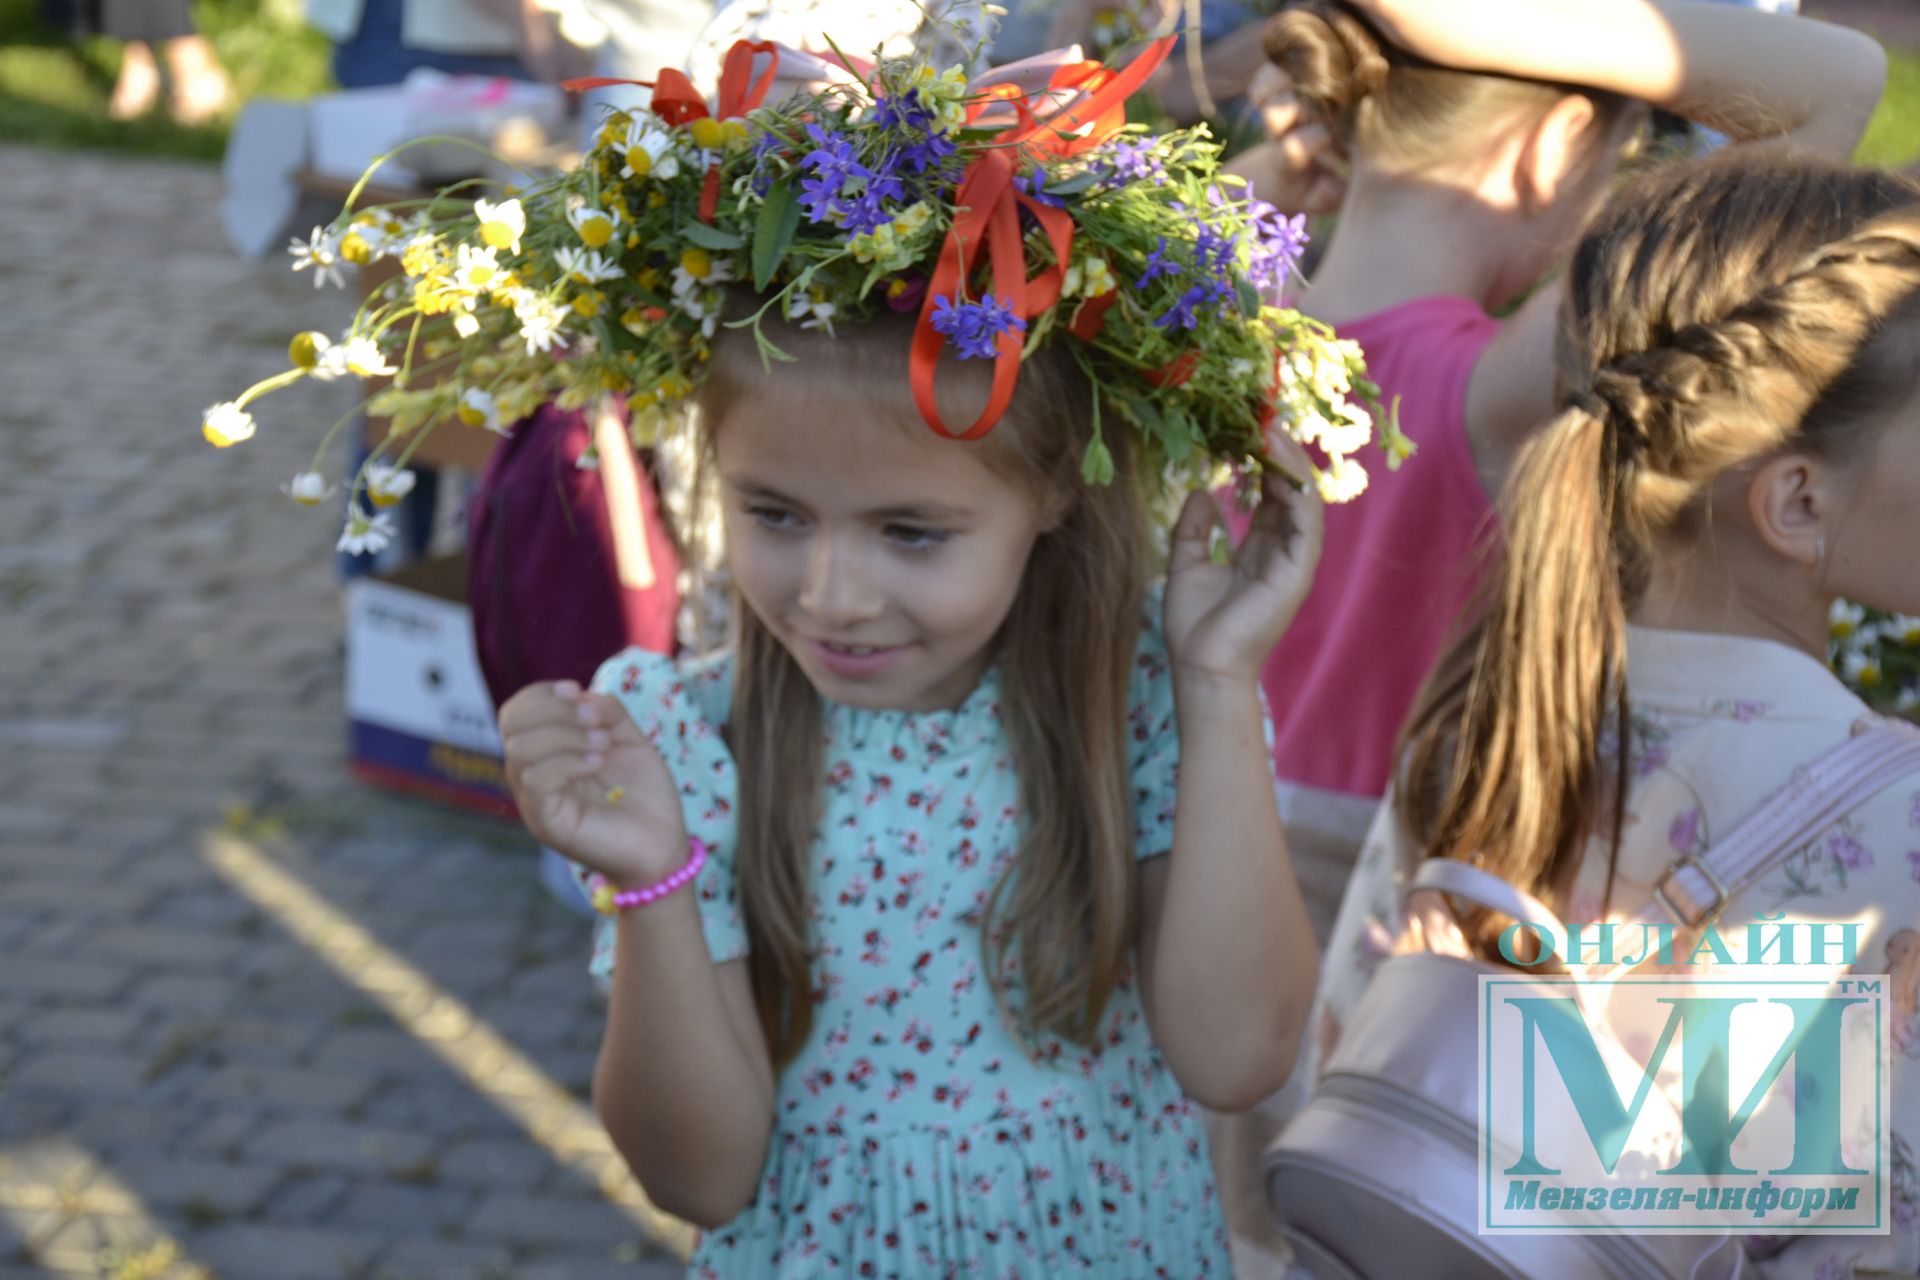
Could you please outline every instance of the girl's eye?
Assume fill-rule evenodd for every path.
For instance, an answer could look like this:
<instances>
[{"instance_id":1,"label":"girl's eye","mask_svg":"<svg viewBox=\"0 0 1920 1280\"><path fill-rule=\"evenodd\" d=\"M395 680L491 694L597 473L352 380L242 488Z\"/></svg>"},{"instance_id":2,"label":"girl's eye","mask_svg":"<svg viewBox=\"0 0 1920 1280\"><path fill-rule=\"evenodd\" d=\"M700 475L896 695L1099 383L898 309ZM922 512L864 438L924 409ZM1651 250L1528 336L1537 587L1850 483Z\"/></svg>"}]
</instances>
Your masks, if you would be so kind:
<instances>
[{"instance_id":1,"label":"girl's eye","mask_svg":"<svg viewBox=\"0 0 1920 1280\"><path fill-rule=\"evenodd\" d=\"M751 505L746 508L746 513L764 527L774 531L787 531L796 527L799 518L792 512L781 508L758 505Z\"/></svg>"},{"instance_id":2,"label":"girl's eye","mask_svg":"<svg viewBox=\"0 0 1920 1280\"><path fill-rule=\"evenodd\" d=\"M946 531L909 525L891 524L885 528L886 536L905 549L924 550L936 547L946 542L952 536Z\"/></svg>"}]
</instances>

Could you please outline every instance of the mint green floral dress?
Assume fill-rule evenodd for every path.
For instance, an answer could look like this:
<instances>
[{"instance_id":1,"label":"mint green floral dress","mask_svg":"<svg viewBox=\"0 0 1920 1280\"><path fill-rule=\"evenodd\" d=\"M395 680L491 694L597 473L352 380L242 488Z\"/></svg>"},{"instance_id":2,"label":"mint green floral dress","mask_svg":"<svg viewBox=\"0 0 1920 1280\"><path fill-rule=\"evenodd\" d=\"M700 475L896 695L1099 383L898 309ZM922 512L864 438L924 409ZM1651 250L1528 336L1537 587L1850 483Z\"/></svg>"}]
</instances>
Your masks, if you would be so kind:
<instances>
[{"instance_id":1,"label":"mint green floral dress","mask_svg":"<svg viewBox=\"0 0 1920 1280\"><path fill-rule=\"evenodd\" d=\"M758 1195L741 1215L702 1239L691 1263L695 1277L1179 1277L1228 1276L1227 1241L1200 1116L1153 1043L1132 973L1110 999L1095 1048L1044 1038L1036 1055L1003 1023L982 970L978 915L1025 828L1009 747L999 719L999 672L991 668L958 710L922 714L825 706L824 801L812 866L815 1014L810 1041L778 1080L775 1127ZM616 694L663 755L680 788L687 828L712 850L696 886L706 939L715 963L738 960L748 951L735 879L737 773L721 734L732 695L730 654L682 664L632 649L603 665L594 688ZM1170 672L1154 596L1141 630L1128 714L1138 853L1147 857L1171 850L1178 753ZM601 928L594 969L610 972L612 930Z\"/></svg>"}]
</instances>

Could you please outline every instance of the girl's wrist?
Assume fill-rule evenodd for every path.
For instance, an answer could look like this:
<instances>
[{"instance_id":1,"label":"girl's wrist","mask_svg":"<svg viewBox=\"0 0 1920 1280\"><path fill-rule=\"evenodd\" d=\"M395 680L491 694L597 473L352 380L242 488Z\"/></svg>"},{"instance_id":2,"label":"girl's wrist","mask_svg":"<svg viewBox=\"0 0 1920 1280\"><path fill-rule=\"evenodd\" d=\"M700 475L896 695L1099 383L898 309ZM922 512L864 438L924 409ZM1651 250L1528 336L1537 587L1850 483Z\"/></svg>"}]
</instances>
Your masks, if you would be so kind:
<instances>
[{"instance_id":1,"label":"girl's wrist","mask_svg":"<svg viewBox=\"0 0 1920 1280\"><path fill-rule=\"evenodd\" d=\"M604 915L614 915L626 910L651 904L676 892L696 879L708 857L708 847L696 837L689 837L683 845L683 855L678 863L663 871L610 877L595 873L589 879L590 900L596 911Z\"/></svg>"}]
</instances>

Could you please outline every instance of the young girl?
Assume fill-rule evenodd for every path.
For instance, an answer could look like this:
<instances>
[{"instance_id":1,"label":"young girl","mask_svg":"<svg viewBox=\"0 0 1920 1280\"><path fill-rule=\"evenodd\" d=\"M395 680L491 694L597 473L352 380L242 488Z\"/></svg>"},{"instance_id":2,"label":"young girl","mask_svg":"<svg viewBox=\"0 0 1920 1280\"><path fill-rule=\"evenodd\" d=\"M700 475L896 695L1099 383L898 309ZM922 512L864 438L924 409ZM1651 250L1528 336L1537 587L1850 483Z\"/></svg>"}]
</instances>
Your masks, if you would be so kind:
<instances>
[{"instance_id":1,"label":"young girl","mask_svg":"<svg viewBox=\"0 0 1920 1280\"><path fill-rule=\"evenodd\" d=\"M1262 676L1276 719L1275 770L1309 901L1323 930L1389 773L1392 747L1421 682L1475 585L1480 552L1499 537L1491 502L1522 439L1551 414L1551 335L1561 290L1547 278L1608 188L1649 104L1725 132L1738 144L1762 141L1845 159L1878 101L1885 57L1871 40L1847 29L1724 5L1675 0L1495 0L1467 5L1441 0L1294 0L1268 26L1268 53L1351 167L1337 231L1299 305L1362 346L1385 399L1395 398L1418 458L1374 480L1368 501L1328 513L1327 572Z\"/></svg>"},{"instance_id":2,"label":"young girl","mask_svg":"<svg viewBox=\"0 0 1920 1280\"><path fill-rule=\"evenodd\" d=\"M1551 415L1552 326L1562 291L1549 276L1608 187L1650 104L1713 127L1735 140L1848 156L1863 131L1884 79L1884 57L1873 41L1843 28L1723 5L1671 0L1294 0L1267 27L1268 53L1350 170L1337 231L1299 305L1367 350L1370 370L1419 452L1400 470L1376 474L1364 501L1329 511L1322 578L1262 674L1276 722L1274 765L1283 816L1316 929L1324 937L1387 778L1395 742L1423 680L1468 601L1500 529L1491 504L1520 441ZM1277 1251L1259 1187L1259 1158L1305 1085L1214 1130L1234 1228L1248 1254ZM1308 201L1325 198L1325 170L1308 142L1293 190Z\"/></svg>"},{"instance_id":3,"label":"young girl","mask_svg":"<svg viewBox=\"0 0 1920 1280\"><path fill-rule=\"evenodd\" d=\"M1251 279L1283 270L1298 243L1214 180L1211 147L1198 137L1112 139L1120 99L1146 72L1064 67L1050 103L993 93L1013 131L958 156L937 115L965 86L883 63L872 111L853 117L826 95L788 119L757 117L716 187L765 196L741 215L777 245L781 180L821 226L787 255L716 264L736 222L694 230L672 286L692 325L634 306L628 330L648 359L670 320L699 379L696 422L721 503L737 633L728 651L681 663L633 650L604 666L588 691L566 681L532 686L502 709L508 776L532 832L601 876L601 906L622 909L599 957L613 980L595 1101L611 1135L656 1203L708 1229L693 1260L699 1275L1227 1275L1227 1242L1195 1102L1232 1110L1271 1092L1290 1070L1307 1008L1314 948L1271 793L1256 673L1306 593L1321 521L1306 454L1277 435L1252 533L1230 557L1212 546L1218 517L1202 483L1173 527L1164 592L1153 590L1144 492L1208 456L1255 464L1275 357L1350 359L1259 300ZM880 232L844 230L887 191L905 207ZM634 220L700 189L698 170L654 204L628 200ZM688 234L666 213L632 242ZM948 239L922 234L936 205L955 219ZM1079 92L1051 131L1034 116Z\"/></svg>"},{"instance_id":4,"label":"young girl","mask_svg":"<svg viewBox=\"0 0 1920 1280\"><path fill-rule=\"evenodd\" d=\"M1557 360L1558 415L1522 451L1505 502L1511 549L1491 613L1438 669L1410 726L1405 768L1370 837L1329 948L1318 1049L1329 1052L1399 918L1393 875L1428 857L1464 857L1544 899L1569 922L1631 918L1675 861L1713 846L1807 764L1846 740L1869 712L1827 669L1828 611L1837 595L1903 611L1920 605L1912 548L1920 534L1920 374L1920 187L1888 174L1735 153L1651 177L1597 223L1573 256ZM1915 965L1920 945L1920 856L1913 855L1920 773L1889 786L1798 849L1785 850L1719 914L1723 937L1761 916L1860 924L1857 972L1893 972L1892 1236L1856 1238L1802 1237L1767 1272L1802 1278L1915 1273L1920 1260L1920 1173L1912 1144L1920 1113ZM1444 919L1428 936L1458 935Z\"/></svg>"}]
</instances>

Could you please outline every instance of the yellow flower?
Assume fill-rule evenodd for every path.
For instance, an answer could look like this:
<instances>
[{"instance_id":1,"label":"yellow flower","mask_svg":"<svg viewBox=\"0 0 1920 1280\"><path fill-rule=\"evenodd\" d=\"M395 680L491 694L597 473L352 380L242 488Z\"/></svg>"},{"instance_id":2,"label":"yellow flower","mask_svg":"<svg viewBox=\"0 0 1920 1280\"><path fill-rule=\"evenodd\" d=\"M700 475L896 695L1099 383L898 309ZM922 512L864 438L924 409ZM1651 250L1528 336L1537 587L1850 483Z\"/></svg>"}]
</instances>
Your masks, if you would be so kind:
<instances>
[{"instance_id":1,"label":"yellow flower","mask_svg":"<svg viewBox=\"0 0 1920 1280\"><path fill-rule=\"evenodd\" d=\"M350 231L341 241L338 248L338 257L355 265L364 265L372 260L374 247L357 231Z\"/></svg>"},{"instance_id":2,"label":"yellow flower","mask_svg":"<svg viewBox=\"0 0 1920 1280\"><path fill-rule=\"evenodd\" d=\"M690 276L703 280L712 273L713 266L711 256L706 250L698 247L690 247L681 254L680 267Z\"/></svg>"},{"instance_id":3,"label":"yellow flower","mask_svg":"<svg viewBox=\"0 0 1920 1280\"><path fill-rule=\"evenodd\" d=\"M704 150L719 150L726 144L727 133L723 122L711 117L703 117L693 120L689 126L689 132L692 140L696 146Z\"/></svg>"},{"instance_id":4,"label":"yellow flower","mask_svg":"<svg viewBox=\"0 0 1920 1280\"><path fill-rule=\"evenodd\" d=\"M916 235L923 230L931 219L932 211L925 201L918 201L902 211L894 220L892 225L899 235L904 238Z\"/></svg>"},{"instance_id":5,"label":"yellow flower","mask_svg":"<svg viewBox=\"0 0 1920 1280\"><path fill-rule=\"evenodd\" d=\"M291 363L297 368L311 372L318 364L322 354L331 344L327 336L317 331L306 331L296 335L290 342L288 352Z\"/></svg>"},{"instance_id":6,"label":"yellow flower","mask_svg":"<svg viewBox=\"0 0 1920 1280\"><path fill-rule=\"evenodd\" d=\"M678 372L671 372L664 377L654 386L653 397L658 402L664 404L683 399L690 394L693 388L690 380Z\"/></svg>"},{"instance_id":7,"label":"yellow flower","mask_svg":"<svg viewBox=\"0 0 1920 1280\"><path fill-rule=\"evenodd\" d=\"M569 221L584 244L591 249L602 249L610 242L620 222L620 215L616 210L598 208L590 206L579 206L568 213Z\"/></svg>"},{"instance_id":8,"label":"yellow flower","mask_svg":"<svg viewBox=\"0 0 1920 1280\"><path fill-rule=\"evenodd\" d=\"M497 203L477 198L474 203L474 212L483 244L494 249L504 249L514 253L520 252L521 238L526 230L526 215L518 199L510 199Z\"/></svg>"},{"instance_id":9,"label":"yellow flower","mask_svg":"<svg viewBox=\"0 0 1920 1280\"><path fill-rule=\"evenodd\" d=\"M401 260L403 271L410 277L424 276L437 265L440 259L439 245L436 237L430 234L415 237L403 252Z\"/></svg>"},{"instance_id":10,"label":"yellow flower","mask_svg":"<svg viewBox=\"0 0 1920 1280\"><path fill-rule=\"evenodd\" d=\"M638 336L643 334L647 326L647 321L645 315L641 309L636 307L630 307L621 314L619 320L621 325L629 331Z\"/></svg>"},{"instance_id":11,"label":"yellow flower","mask_svg":"<svg viewBox=\"0 0 1920 1280\"><path fill-rule=\"evenodd\" d=\"M599 315L604 306L605 296L597 289L586 289L575 295L571 304L573 311L584 318L591 318Z\"/></svg>"}]
</instances>

